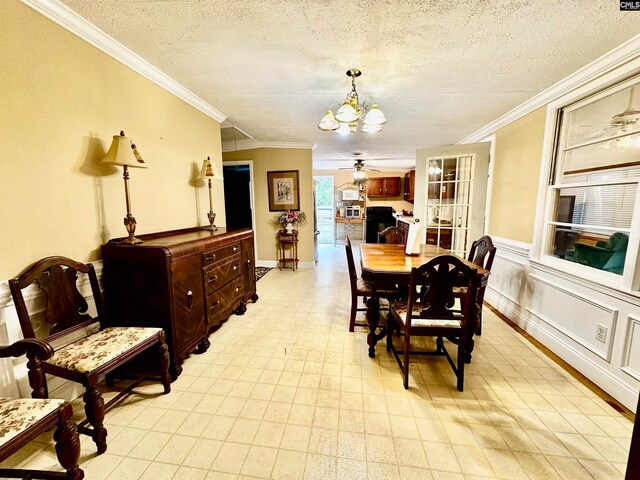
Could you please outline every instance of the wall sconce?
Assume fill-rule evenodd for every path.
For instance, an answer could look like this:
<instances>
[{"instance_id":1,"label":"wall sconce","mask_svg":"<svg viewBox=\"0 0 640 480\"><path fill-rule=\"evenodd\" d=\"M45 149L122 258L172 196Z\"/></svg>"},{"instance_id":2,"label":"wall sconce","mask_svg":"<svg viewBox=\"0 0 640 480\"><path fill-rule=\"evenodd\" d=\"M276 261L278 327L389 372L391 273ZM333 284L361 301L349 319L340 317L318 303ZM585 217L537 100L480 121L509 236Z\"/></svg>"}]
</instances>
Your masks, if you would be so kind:
<instances>
[{"instance_id":1,"label":"wall sconce","mask_svg":"<svg viewBox=\"0 0 640 480\"><path fill-rule=\"evenodd\" d=\"M132 245L143 243L143 240L135 237L136 221L131 212L131 204L129 192L129 167L138 168L147 168L134 143L121 130L120 135L114 135L111 146L106 154L100 161L101 164L123 166L123 176L125 187L126 208L127 212L123 221L128 233L128 237L119 242Z\"/></svg>"},{"instance_id":2,"label":"wall sconce","mask_svg":"<svg viewBox=\"0 0 640 480\"><path fill-rule=\"evenodd\" d=\"M222 175L217 168L215 164L211 162L210 157L207 157L204 161L201 169L196 179L204 180L208 180L209 199L210 209L207 214L210 225L203 228L210 231L216 231L217 227L214 224L216 215L213 211L212 190L212 180L221 180L223 179Z\"/></svg>"}]
</instances>

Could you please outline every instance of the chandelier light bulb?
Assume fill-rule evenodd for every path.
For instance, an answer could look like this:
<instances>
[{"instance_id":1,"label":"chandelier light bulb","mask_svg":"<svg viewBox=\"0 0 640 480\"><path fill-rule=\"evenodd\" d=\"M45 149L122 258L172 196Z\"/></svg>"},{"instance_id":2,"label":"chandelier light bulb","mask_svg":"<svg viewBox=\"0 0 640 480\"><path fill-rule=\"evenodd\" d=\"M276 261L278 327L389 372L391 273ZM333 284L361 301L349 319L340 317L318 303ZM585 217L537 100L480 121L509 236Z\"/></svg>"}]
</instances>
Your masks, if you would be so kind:
<instances>
[{"instance_id":1,"label":"chandelier light bulb","mask_svg":"<svg viewBox=\"0 0 640 480\"><path fill-rule=\"evenodd\" d=\"M374 133L379 132L383 129L381 125L374 125L364 124L361 129L362 132L367 133Z\"/></svg>"},{"instance_id":2,"label":"chandelier light bulb","mask_svg":"<svg viewBox=\"0 0 640 480\"><path fill-rule=\"evenodd\" d=\"M334 132L342 135L349 135L350 133L350 128L348 123L342 123L342 121L339 125L339 128Z\"/></svg>"}]
</instances>

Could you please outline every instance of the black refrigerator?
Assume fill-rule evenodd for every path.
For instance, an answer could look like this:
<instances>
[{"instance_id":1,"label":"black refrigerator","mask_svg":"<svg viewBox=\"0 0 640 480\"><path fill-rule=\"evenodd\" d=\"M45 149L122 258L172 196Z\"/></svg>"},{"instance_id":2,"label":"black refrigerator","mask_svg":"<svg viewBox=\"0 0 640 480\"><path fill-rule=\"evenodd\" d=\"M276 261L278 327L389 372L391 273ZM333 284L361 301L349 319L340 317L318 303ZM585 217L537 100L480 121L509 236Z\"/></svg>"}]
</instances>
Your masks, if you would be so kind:
<instances>
[{"instance_id":1,"label":"black refrigerator","mask_svg":"<svg viewBox=\"0 0 640 480\"><path fill-rule=\"evenodd\" d=\"M396 226L396 220L393 215L394 211L392 207L387 206L366 207L366 217L365 232L366 243L378 243L378 233L391 226Z\"/></svg>"}]
</instances>

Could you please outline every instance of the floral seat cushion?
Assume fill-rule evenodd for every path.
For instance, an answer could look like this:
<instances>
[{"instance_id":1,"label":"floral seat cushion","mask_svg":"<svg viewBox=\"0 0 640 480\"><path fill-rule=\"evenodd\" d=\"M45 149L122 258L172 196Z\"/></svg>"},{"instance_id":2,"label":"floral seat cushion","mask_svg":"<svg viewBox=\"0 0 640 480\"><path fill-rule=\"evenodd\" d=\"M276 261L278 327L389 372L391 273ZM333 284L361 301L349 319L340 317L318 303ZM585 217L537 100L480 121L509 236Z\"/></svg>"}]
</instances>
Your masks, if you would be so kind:
<instances>
[{"instance_id":1,"label":"floral seat cushion","mask_svg":"<svg viewBox=\"0 0 640 480\"><path fill-rule=\"evenodd\" d=\"M18 435L28 429L37 422L56 410L65 403L64 400L52 399L16 399L0 397L0 446L5 444Z\"/></svg>"},{"instance_id":2,"label":"floral seat cushion","mask_svg":"<svg viewBox=\"0 0 640 480\"><path fill-rule=\"evenodd\" d=\"M383 297L385 296L397 294L397 291L389 287L385 288L375 288L371 283L367 282L361 278L357 278L357 290L361 293L371 293L375 291L377 295Z\"/></svg>"},{"instance_id":3,"label":"floral seat cushion","mask_svg":"<svg viewBox=\"0 0 640 480\"><path fill-rule=\"evenodd\" d=\"M162 329L158 328L130 327L110 327L61 348L45 363L82 373L88 373L107 363L152 337L157 336Z\"/></svg>"},{"instance_id":4,"label":"floral seat cushion","mask_svg":"<svg viewBox=\"0 0 640 480\"><path fill-rule=\"evenodd\" d=\"M459 328L461 328L461 324L462 318L453 318L449 319L445 318L441 319L435 319L415 318L411 317L411 326L426 327ZM391 307L404 326L406 323L408 307L406 302L394 302ZM412 315L419 316L423 308L422 304L416 303L413 307L413 311Z\"/></svg>"}]
</instances>

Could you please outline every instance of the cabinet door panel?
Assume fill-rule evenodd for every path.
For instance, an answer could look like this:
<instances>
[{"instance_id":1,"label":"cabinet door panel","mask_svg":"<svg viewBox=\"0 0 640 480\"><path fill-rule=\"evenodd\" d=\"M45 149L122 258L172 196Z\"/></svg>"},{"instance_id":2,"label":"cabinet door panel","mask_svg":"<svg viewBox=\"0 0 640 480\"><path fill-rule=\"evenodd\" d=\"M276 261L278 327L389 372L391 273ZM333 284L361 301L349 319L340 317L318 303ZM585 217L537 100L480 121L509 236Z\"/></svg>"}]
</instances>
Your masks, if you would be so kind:
<instances>
[{"instance_id":1,"label":"cabinet door panel","mask_svg":"<svg viewBox=\"0 0 640 480\"><path fill-rule=\"evenodd\" d=\"M377 178L370 178L367 184L367 196L382 196L384 193L383 189L384 185L384 179L381 177Z\"/></svg>"},{"instance_id":2,"label":"cabinet door panel","mask_svg":"<svg viewBox=\"0 0 640 480\"><path fill-rule=\"evenodd\" d=\"M256 289L255 266L254 252L253 248L249 248L251 249L243 250L242 257L242 262L244 270L244 291L245 295L254 294Z\"/></svg>"},{"instance_id":3,"label":"cabinet door panel","mask_svg":"<svg viewBox=\"0 0 640 480\"><path fill-rule=\"evenodd\" d=\"M173 289L173 306L175 319L174 324L176 344L176 351L180 354L184 353L202 340L204 335L204 299L200 256L196 255L172 263Z\"/></svg>"},{"instance_id":4,"label":"cabinet door panel","mask_svg":"<svg viewBox=\"0 0 640 480\"><path fill-rule=\"evenodd\" d=\"M384 179L384 195L389 196L398 196L400 193L400 177L388 177Z\"/></svg>"}]
</instances>

